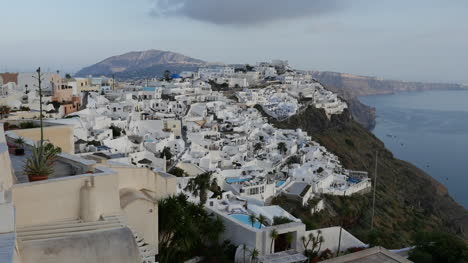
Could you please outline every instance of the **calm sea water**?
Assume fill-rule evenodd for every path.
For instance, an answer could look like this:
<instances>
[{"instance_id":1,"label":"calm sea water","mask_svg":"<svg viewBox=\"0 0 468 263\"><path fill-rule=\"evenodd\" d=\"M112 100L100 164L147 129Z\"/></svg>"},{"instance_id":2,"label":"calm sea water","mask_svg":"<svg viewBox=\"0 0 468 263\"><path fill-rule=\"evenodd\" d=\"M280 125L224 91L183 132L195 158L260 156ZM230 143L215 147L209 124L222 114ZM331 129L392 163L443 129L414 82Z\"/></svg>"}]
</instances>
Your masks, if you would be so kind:
<instances>
[{"instance_id":1,"label":"calm sea water","mask_svg":"<svg viewBox=\"0 0 468 263\"><path fill-rule=\"evenodd\" d=\"M360 97L361 102L377 109L377 123L373 133L384 142L388 149L392 151L397 158L409 161L425 171L448 188L451 196L466 208L468 208L468 91L440 91L404 92L391 95L380 95Z\"/></svg>"}]
</instances>

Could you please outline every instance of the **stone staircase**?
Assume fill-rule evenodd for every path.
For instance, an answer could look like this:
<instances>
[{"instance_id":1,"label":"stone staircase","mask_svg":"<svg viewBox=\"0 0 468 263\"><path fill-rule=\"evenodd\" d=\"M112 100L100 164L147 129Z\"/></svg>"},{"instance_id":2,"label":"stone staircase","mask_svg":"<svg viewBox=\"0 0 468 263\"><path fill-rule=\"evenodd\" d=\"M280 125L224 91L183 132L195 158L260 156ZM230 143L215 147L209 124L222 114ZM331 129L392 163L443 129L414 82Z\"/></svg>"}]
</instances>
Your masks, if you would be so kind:
<instances>
[{"instance_id":1,"label":"stone staircase","mask_svg":"<svg viewBox=\"0 0 468 263\"><path fill-rule=\"evenodd\" d=\"M132 232L138 247L142 263L156 263L155 258L156 253L152 250L150 248L143 238L130 227L124 217L120 215L114 215L110 216L103 216L100 221L92 222L84 222L79 219L74 219L51 223L22 227L18 227L16 231L18 240L22 242L26 242L56 238L62 238L85 233L89 233L101 230L106 230L124 227L128 227Z\"/></svg>"},{"instance_id":2,"label":"stone staircase","mask_svg":"<svg viewBox=\"0 0 468 263\"><path fill-rule=\"evenodd\" d=\"M17 237L23 242L48 239L55 238L60 238L67 237L78 234L93 232L100 230L119 228L124 226L118 220L104 221L88 222L84 222L80 220L67 220L58 222L17 228Z\"/></svg>"},{"instance_id":3,"label":"stone staircase","mask_svg":"<svg viewBox=\"0 0 468 263\"><path fill-rule=\"evenodd\" d=\"M132 232L138 247L142 261L142 263L156 263L155 257L156 253L149 246L145 241L143 237L136 232L127 222L126 218L120 215L115 215L111 216L107 216L103 217L105 221L106 220L117 220L122 223L129 228Z\"/></svg>"}]
</instances>

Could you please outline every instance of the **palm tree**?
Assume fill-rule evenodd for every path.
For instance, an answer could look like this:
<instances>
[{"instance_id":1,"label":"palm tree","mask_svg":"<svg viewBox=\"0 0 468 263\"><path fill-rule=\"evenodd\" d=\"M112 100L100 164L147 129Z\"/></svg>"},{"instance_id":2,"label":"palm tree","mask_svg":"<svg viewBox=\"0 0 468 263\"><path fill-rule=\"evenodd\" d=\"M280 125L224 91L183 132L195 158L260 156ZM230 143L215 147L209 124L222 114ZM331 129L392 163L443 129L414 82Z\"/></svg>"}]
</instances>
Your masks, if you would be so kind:
<instances>
[{"instance_id":1,"label":"palm tree","mask_svg":"<svg viewBox=\"0 0 468 263\"><path fill-rule=\"evenodd\" d=\"M18 147L19 148L15 149L15 154L18 155L23 155L24 153L24 146L25 142L24 138L20 137L18 137L18 138L14 140L14 142Z\"/></svg>"},{"instance_id":2,"label":"palm tree","mask_svg":"<svg viewBox=\"0 0 468 263\"><path fill-rule=\"evenodd\" d=\"M293 235L291 233L287 233L286 236L286 240L288 245L288 249L291 248L291 245L293 241Z\"/></svg>"},{"instance_id":3,"label":"palm tree","mask_svg":"<svg viewBox=\"0 0 468 263\"><path fill-rule=\"evenodd\" d=\"M23 148L25 143L25 141L23 137L19 137L15 139L14 142L19 148Z\"/></svg>"},{"instance_id":4,"label":"palm tree","mask_svg":"<svg viewBox=\"0 0 468 263\"><path fill-rule=\"evenodd\" d=\"M243 262L245 263L246 261L246 257L247 245L245 244L242 245L243 255Z\"/></svg>"},{"instance_id":5,"label":"palm tree","mask_svg":"<svg viewBox=\"0 0 468 263\"><path fill-rule=\"evenodd\" d=\"M266 226L267 224L267 219L264 215L260 214L257 218L257 220L261 225Z\"/></svg>"},{"instance_id":6,"label":"palm tree","mask_svg":"<svg viewBox=\"0 0 468 263\"><path fill-rule=\"evenodd\" d=\"M285 143L283 142L279 142L281 143L278 143L277 147L281 154L285 154L287 151L287 147Z\"/></svg>"},{"instance_id":7,"label":"palm tree","mask_svg":"<svg viewBox=\"0 0 468 263\"><path fill-rule=\"evenodd\" d=\"M251 263L256 263L258 259L259 253L259 252L255 247L251 252Z\"/></svg>"},{"instance_id":8,"label":"palm tree","mask_svg":"<svg viewBox=\"0 0 468 263\"><path fill-rule=\"evenodd\" d=\"M270 233L271 243L270 248L270 252L272 255L273 251L273 246L274 242L278 237L279 235L276 229L273 229Z\"/></svg>"},{"instance_id":9,"label":"palm tree","mask_svg":"<svg viewBox=\"0 0 468 263\"><path fill-rule=\"evenodd\" d=\"M257 220L255 216L256 215L250 214L248 219L249 219L250 224L251 222L252 227L254 227L254 225Z\"/></svg>"},{"instance_id":10,"label":"palm tree","mask_svg":"<svg viewBox=\"0 0 468 263\"><path fill-rule=\"evenodd\" d=\"M200 202L201 204L205 204L207 200L207 191L215 185L217 185L217 180L215 179L211 180L211 174L210 172L206 172L204 173L199 175L194 178L190 179L186 187L185 188L186 191L190 191L193 195L200 198Z\"/></svg>"}]
</instances>

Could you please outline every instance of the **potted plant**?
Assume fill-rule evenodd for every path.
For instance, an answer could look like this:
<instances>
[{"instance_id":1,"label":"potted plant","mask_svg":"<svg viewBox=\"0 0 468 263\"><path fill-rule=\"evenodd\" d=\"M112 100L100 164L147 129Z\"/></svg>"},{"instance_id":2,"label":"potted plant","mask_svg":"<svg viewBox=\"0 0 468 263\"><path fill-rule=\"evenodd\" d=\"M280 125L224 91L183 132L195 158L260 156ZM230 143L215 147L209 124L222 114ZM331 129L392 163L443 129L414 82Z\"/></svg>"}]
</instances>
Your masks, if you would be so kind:
<instances>
[{"instance_id":1,"label":"potted plant","mask_svg":"<svg viewBox=\"0 0 468 263\"><path fill-rule=\"evenodd\" d=\"M14 140L14 144L15 143L17 147L15 149L15 155L24 155L25 151L24 147L25 141L22 137L18 137L18 138Z\"/></svg>"},{"instance_id":2,"label":"potted plant","mask_svg":"<svg viewBox=\"0 0 468 263\"><path fill-rule=\"evenodd\" d=\"M45 180L47 180L54 171L53 164L57 156L61 151L60 147L56 147L52 144L49 143L33 147L31 157L27 159L24 169L25 174L28 176L30 182Z\"/></svg>"}]
</instances>

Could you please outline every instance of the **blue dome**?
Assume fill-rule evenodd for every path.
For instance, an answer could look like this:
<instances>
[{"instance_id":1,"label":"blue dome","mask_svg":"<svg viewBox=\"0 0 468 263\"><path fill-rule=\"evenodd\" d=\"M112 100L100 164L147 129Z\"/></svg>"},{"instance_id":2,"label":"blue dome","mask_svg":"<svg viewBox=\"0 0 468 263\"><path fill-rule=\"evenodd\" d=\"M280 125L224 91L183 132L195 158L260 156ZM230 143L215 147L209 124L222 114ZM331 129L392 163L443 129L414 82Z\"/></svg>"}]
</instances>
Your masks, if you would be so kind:
<instances>
[{"instance_id":1,"label":"blue dome","mask_svg":"<svg viewBox=\"0 0 468 263\"><path fill-rule=\"evenodd\" d=\"M181 78L182 77L178 74L172 74L171 77L173 79Z\"/></svg>"}]
</instances>

